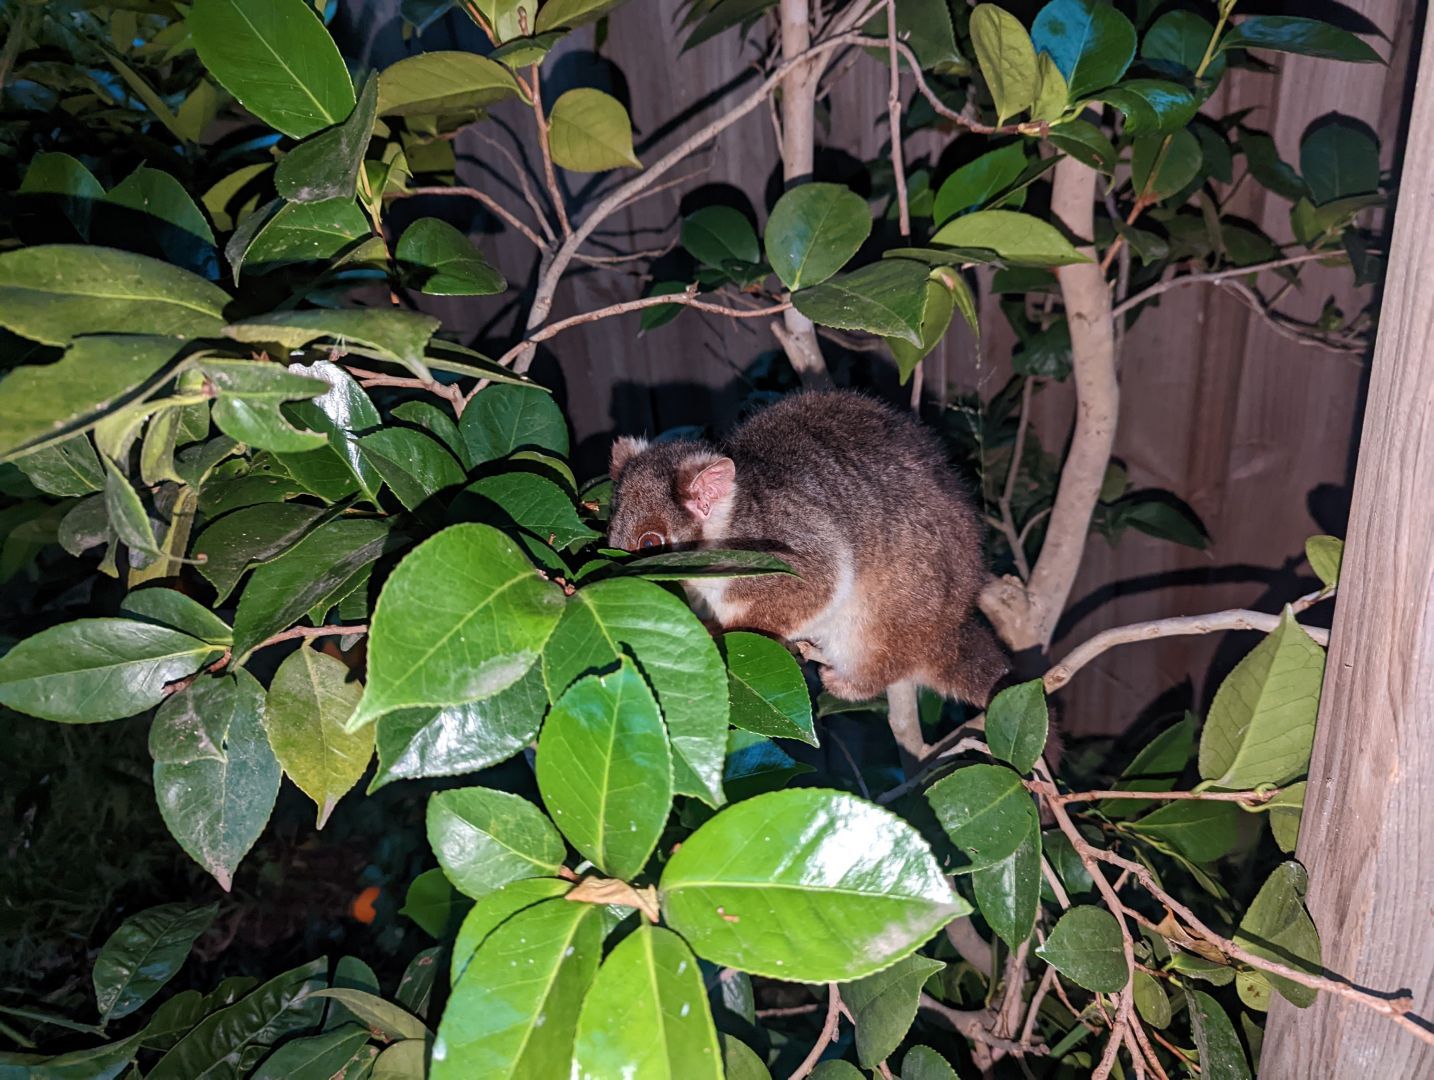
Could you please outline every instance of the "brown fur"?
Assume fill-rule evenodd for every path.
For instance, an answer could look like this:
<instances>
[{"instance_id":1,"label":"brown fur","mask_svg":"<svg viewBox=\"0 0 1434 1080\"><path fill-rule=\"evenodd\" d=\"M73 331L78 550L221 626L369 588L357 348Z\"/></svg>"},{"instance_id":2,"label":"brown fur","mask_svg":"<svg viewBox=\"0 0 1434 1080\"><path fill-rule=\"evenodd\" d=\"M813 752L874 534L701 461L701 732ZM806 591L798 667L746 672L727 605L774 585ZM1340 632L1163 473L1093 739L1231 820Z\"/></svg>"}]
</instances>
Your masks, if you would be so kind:
<instances>
[{"instance_id":1,"label":"brown fur","mask_svg":"<svg viewBox=\"0 0 1434 1080\"><path fill-rule=\"evenodd\" d=\"M721 449L688 440L648 445L639 440L619 439L613 447L614 504L609 534L612 545L638 551L644 537L662 548L724 547L765 550L785 559L799 575L743 578L714 583L688 582L688 592L726 629L750 629L788 640L810 640L830 664L821 671L825 687L837 696L855 701L875 696L897 681L914 680L948 696L984 706L1009 665L974 604L986 576L982 555L983 521L974 503L947 466L938 441L911 417L852 391L793 394L739 425Z\"/></svg>"}]
</instances>

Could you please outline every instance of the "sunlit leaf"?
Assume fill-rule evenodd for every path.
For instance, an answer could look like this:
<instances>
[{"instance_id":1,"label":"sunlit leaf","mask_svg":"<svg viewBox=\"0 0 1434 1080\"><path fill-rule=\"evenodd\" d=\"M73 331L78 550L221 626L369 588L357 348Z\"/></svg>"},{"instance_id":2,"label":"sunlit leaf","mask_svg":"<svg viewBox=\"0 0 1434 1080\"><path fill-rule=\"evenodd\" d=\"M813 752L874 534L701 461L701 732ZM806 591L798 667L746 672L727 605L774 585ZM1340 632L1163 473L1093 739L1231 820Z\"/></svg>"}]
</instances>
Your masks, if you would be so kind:
<instances>
[{"instance_id":1,"label":"sunlit leaf","mask_svg":"<svg viewBox=\"0 0 1434 1080\"><path fill-rule=\"evenodd\" d=\"M437 792L429 801L427 815L428 840L447 877L460 892L478 899L513 881L531 877L551 877L562 863L566 853L560 836L546 816L530 802L519 796L478 786Z\"/></svg>"},{"instance_id":2,"label":"sunlit leaf","mask_svg":"<svg viewBox=\"0 0 1434 1080\"><path fill-rule=\"evenodd\" d=\"M976 56L995 103L999 124L1030 107L1035 100L1039 89L1039 76L1035 52L1030 35L1016 18L995 4L983 3L972 10L970 17L970 31Z\"/></svg>"},{"instance_id":3,"label":"sunlit leaf","mask_svg":"<svg viewBox=\"0 0 1434 1080\"><path fill-rule=\"evenodd\" d=\"M578 172L599 172L622 167L641 168L633 149L631 123L626 110L615 98L596 89L580 88L564 92L554 104L548 119L552 160L563 168Z\"/></svg>"}]
</instances>

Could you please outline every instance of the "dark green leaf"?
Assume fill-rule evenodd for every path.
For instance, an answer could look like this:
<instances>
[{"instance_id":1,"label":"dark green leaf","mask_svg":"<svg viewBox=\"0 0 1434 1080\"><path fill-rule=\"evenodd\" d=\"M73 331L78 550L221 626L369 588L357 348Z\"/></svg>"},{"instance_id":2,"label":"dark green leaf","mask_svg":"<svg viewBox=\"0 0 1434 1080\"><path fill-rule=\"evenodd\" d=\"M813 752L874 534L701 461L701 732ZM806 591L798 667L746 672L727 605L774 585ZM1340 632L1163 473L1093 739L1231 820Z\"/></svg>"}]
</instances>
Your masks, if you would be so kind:
<instances>
[{"instance_id":1,"label":"dark green leaf","mask_svg":"<svg viewBox=\"0 0 1434 1080\"><path fill-rule=\"evenodd\" d=\"M1031 37L1036 50L1050 53L1067 82L1070 101L1080 101L1119 81L1135 56L1136 34L1130 21L1114 7L1096 0L1052 0L1041 8L1032 26Z\"/></svg>"},{"instance_id":2,"label":"dark green leaf","mask_svg":"<svg viewBox=\"0 0 1434 1080\"><path fill-rule=\"evenodd\" d=\"M1188 1006L1194 1038L1199 1054L1202 1075L1223 1080L1250 1080L1251 1075L1246 1057L1228 1016L1218 1002L1204 991L1184 989L1184 995Z\"/></svg>"},{"instance_id":3,"label":"dark green leaf","mask_svg":"<svg viewBox=\"0 0 1434 1080\"><path fill-rule=\"evenodd\" d=\"M721 811L689 837L667 862L659 887L666 922L710 961L773 977L810 982L854 979L878 971L912 952L942 926L965 912L965 906L950 888L923 839L908 823L883 809L845 793L796 788L757 796Z\"/></svg>"},{"instance_id":4,"label":"dark green leaf","mask_svg":"<svg viewBox=\"0 0 1434 1080\"><path fill-rule=\"evenodd\" d=\"M1305 184L1295 170L1280 158L1273 140L1268 133L1241 128L1239 132L1238 145L1245 157L1251 174L1263 186L1288 199L1297 200L1306 194Z\"/></svg>"},{"instance_id":5,"label":"dark green leaf","mask_svg":"<svg viewBox=\"0 0 1434 1080\"><path fill-rule=\"evenodd\" d=\"M1266 49L1330 59L1366 63L1383 63L1382 58L1370 46L1348 31L1314 19L1295 17L1261 15L1247 17L1228 31L1221 39L1219 48Z\"/></svg>"},{"instance_id":6,"label":"dark green leaf","mask_svg":"<svg viewBox=\"0 0 1434 1080\"><path fill-rule=\"evenodd\" d=\"M1035 950L1036 954L1056 969L1059 973L1087 990L1110 993L1124 989L1131 973L1123 951L1123 940L1119 923L1109 911L1092 905L1079 905L1066 911L1050 932L1045 942Z\"/></svg>"},{"instance_id":7,"label":"dark green leaf","mask_svg":"<svg viewBox=\"0 0 1434 1080\"><path fill-rule=\"evenodd\" d=\"M161 710L150 730L154 788L161 815L180 846L226 890L230 889L235 869L263 831L277 796L282 771L267 741L263 727L264 689L242 668L234 675L200 680L175 696L174 707Z\"/></svg>"},{"instance_id":8,"label":"dark green leaf","mask_svg":"<svg viewBox=\"0 0 1434 1080\"><path fill-rule=\"evenodd\" d=\"M300 0L195 0L186 22L200 58L213 77L255 116L290 136L301 138L339 123L352 112L355 102L351 80L337 48L312 7Z\"/></svg>"},{"instance_id":9,"label":"dark green leaf","mask_svg":"<svg viewBox=\"0 0 1434 1080\"><path fill-rule=\"evenodd\" d=\"M957 1074L942 1056L928 1046L918 1045L908 1050L901 1063L901 1080L958 1080Z\"/></svg>"},{"instance_id":10,"label":"dark green leaf","mask_svg":"<svg viewBox=\"0 0 1434 1080\"><path fill-rule=\"evenodd\" d=\"M928 280L925 287L919 346L913 346L901 338L888 338L887 342L897 366L902 383L906 382L922 359L937 347L949 328L955 306L953 287L947 282L954 282L958 288L965 288L964 283L957 273L947 268L938 268Z\"/></svg>"},{"instance_id":11,"label":"dark green leaf","mask_svg":"<svg viewBox=\"0 0 1434 1080\"><path fill-rule=\"evenodd\" d=\"M1242 812L1235 804L1227 802L1192 800L1179 800L1169 802L1129 825L1132 831L1166 843L1195 863L1208 863L1229 854L1238 842Z\"/></svg>"},{"instance_id":12,"label":"dark green leaf","mask_svg":"<svg viewBox=\"0 0 1434 1080\"><path fill-rule=\"evenodd\" d=\"M452 51L434 51L406 57L381 72L378 112L382 116L474 115L491 104L519 95L518 85L508 69L490 59L472 52Z\"/></svg>"},{"instance_id":13,"label":"dark green leaf","mask_svg":"<svg viewBox=\"0 0 1434 1080\"><path fill-rule=\"evenodd\" d=\"M407 428L389 427L364 436L358 442L366 460L389 487L405 508L411 511L442 490L462 484L465 478L463 468L448 450L427 434Z\"/></svg>"},{"instance_id":14,"label":"dark green leaf","mask_svg":"<svg viewBox=\"0 0 1434 1080\"><path fill-rule=\"evenodd\" d=\"M310 203L339 198L352 199L356 194L359 172L374 129L378 87L376 75L370 74L351 112L343 122L310 137L288 152L279 162L275 176L275 186L280 196L292 202Z\"/></svg>"},{"instance_id":15,"label":"dark green leaf","mask_svg":"<svg viewBox=\"0 0 1434 1080\"><path fill-rule=\"evenodd\" d=\"M429 801L427 815L428 840L448 879L461 893L478 899L511 882L525 878L553 876L564 860L565 850L561 837L546 816L527 800L515 795L478 786L437 792Z\"/></svg>"},{"instance_id":16,"label":"dark green leaf","mask_svg":"<svg viewBox=\"0 0 1434 1080\"><path fill-rule=\"evenodd\" d=\"M1005 264L1046 267L1068 265L1087 261L1054 226L1035 216L1007 210L983 210L957 218L940 228L932 238L932 243L970 248L983 248L996 251Z\"/></svg>"},{"instance_id":17,"label":"dark green leaf","mask_svg":"<svg viewBox=\"0 0 1434 1080\"><path fill-rule=\"evenodd\" d=\"M593 88L578 88L564 92L554 104L548 118L552 161L563 168L577 172L590 173L625 167L642 168L633 150L631 123L626 110L616 98Z\"/></svg>"},{"instance_id":18,"label":"dark green leaf","mask_svg":"<svg viewBox=\"0 0 1434 1080\"><path fill-rule=\"evenodd\" d=\"M331 999L340 1003L386 1041L426 1038L429 1033L423 1022L402 1008L374 994L350 988L333 988L316 991L316 996Z\"/></svg>"},{"instance_id":19,"label":"dark green leaf","mask_svg":"<svg viewBox=\"0 0 1434 1080\"><path fill-rule=\"evenodd\" d=\"M290 1040L282 1045L265 1059L251 1076L251 1080L298 1080L326 1078L338 1076L357 1051L367 1043L372 1034L368 1028L355 1024L346 1024L323 1034Z\"/></svg>"},{"instance_id":20,"label":"dark green leaf","mask_svg":"<svg viewBox=\"0 0 1434 1080\"><path fill-rule=\"evenodd\" d=\"M59 442L51 442L42 449L27 452L13 461L36 488L48 494L64 496L78 496L102 490L105 474L88 436L76 435Z\"/></svg>"},{"instance_id":21,"label":"dark green leaf","mask_svg":"<svg viewBox=\"0 0 1434 1080\"><path fill-rule=\"evenodd\" d=\"M1199 175L1202 162L1202 153L1199 140L1187 129L1181 129L1166 136L1150 135L1135 139L1132 145L1132 182L1138 196L1147 200L1161 201L1180 192Z\"/></svg>"},{"instance_id":22,"label":"dark green leaf","mask_svg":"<svg viewBox=\"0 0 1434 1080\"><path fill-rule=\"evenodd\" d=\"M1109 138L1097 127L1084 120L1076 119L1064 123L1051 129L1049 141L1060 150L1081 162L1108 175L1112 174L1118 161L1118 155Z\"/></svg>"},{"instance_id":23,"label":"dark green leaf","mask_svg":"<svg viewBox=\"0 0 1434 1080\"><path fill-rule=\"evenodd\" d=\"M397 913L411 920L433 937L445 937L450 931L453 923L472 905L472 901L456 891L440 868L433 868L418 875L409 885L403 905ZM372 989L378 990L376 981Z\"/></svg>"},{"instance_id":24,"label":"dark green leaf","mask_svg":"<svg viewBox=\"0 0 1434 1080\"><path fill-rule=\"evenodd\" d=\"M176 589L159 586L154 586L130 592L120 606L121 612L148 622L169 627L214 645L227 646L232 642L232 632L227 624L210 610Z\"/></svg>"},{"instance_id":25,"label":"dark green leaf","mask_svg":"<svg viewBox=\"0 0 1434 1080\"><path fill-rule=\"evenodd\" d=\"M194 673L221 653L220 648L168 628L121 618L97 618L61 624L23 639L0 660L0 702L26 714L65 723L91 723L124 718L143 711L164 700L164 685Z\"/></svg>"},{"instance_id":26,"label":"dark green leaf","mask_svg":"<svg viewBox=\"0 0 1434 1080\"><path fill-rule=\"evenodd\" d=\"M1287 861L1275 868L1260 889L1241 921L1234 938L1235 942L1257 956L1296 968L1312 975L1321 975L1319 934L1303 904L1309 881L1306 871L1297 861ZM1279 993L1297 1007L1304 1008L1314 1003L1318 991L1288 979L1271 974L1263 975Z\"/></svg>"},{"instance_id":27,"label":"dark green leaf","mask_svg":"<svg viewBox=\"0 0 1434 1080\"><path fill-rule=\"evenodd\" d=\"M1157 979L1143 971L1136 971L1134 975L1133 988L1134 1004L1142 1019L1151 1026L1162 1029L1168 1026L1172 1017L1171 1003L1165 989Z\"/></svg>"},{"instance_id":28,"label":"dark green leaf","mask_svg":"<svg viewBox=\"0 0 1434 1080\"><path fill-rule=\"evenodd\" d=\"M563 590L542 578L509 538L486 525L462 524L448 528L413 550L389 576L371 622L368 659L369 683L351 726L358 727L399 708L459 705L493 696L519 680L536 661L564 610Z\"/></svg>"},{"instance_id":29,"label":"dark green leaf","mask_svg":"<svg viewBox=\"0 0 1434 1080\"><path fill-rule=\"evenodd\" d=\"M936 194L933 210L934 223L939 226L962 212L983 206L994 196L1014 182L1025 169L1027 162L1024 143L1014 142L984 154L959 168L944 181Z\"/></svg>"},{"instance_id":30,"label":"dark green leaf","mask_svg":"<svg viewBox=\"0 0 1434 1080\"><path fill-rule=\"evenodd\" d=\"M1038 826L1035 807L1019 776L1004 766L977 764L962 767L927 790L925 796L952 842L971 860L970 866L962 869L979 869L994 866L1010 858L1027 840L1032 830Z\"/></svg>"},{"instance_id":31,"label":"dark green leaf","mask_svg":"<svg viewBox=\"0 0 1434 1080\"><path fill-rule=\"evenodd\" d=\"M711 205L697 210L683 218L680 235L682 247L702 264L720 270L733 263L746 265L756 263L762 258L757 235L745 214L729 205ZM791 260L784 258L784 263L791 266ZM863 203L863 218L867 214Z\"/></svg>"},{"instance_id":32,"label":"dark green leaf","mask_svg":"<svg viewBox=\"0 0 1434 1080\"><path fill-rule=\"evenodd\" d=\"M1190 122L1198 108L1198 102L1190 91L1176 83L1150 79L1138 79L1127 81L1100 94L1100 99L1117 107L1126 116L1125 133L1134 136L1156 132L1165 133L1183 128Z\"/></svg>"},{"instance_id":33,"label":"dark green leaf","mask_svg":"<svg viewBox=\"0 0 1434 1080\"><path fill-rule=\"evenodd\" d=\"M187 958L195 940L210 926L217 911L217 904L195 909L183 904L169 904L147 909L129 917L107 940L95 961L92 974L98 1008L103 1023L128 1015L144 1004L176 974Z\"/></svg>"},{"instance_id":34,"label":"dark green leaf","mask_svg":"<svg viewBox=\"0 0 1434 1080\"><path fill-rule=\"evenodd\" d=\"M430 295L461 296L484 296L502 292L508 285L502 274L489 264L474 244L457 228L437 218L423 218L410 225L399 240L395 253L400 269L410 286Z\"/></svg>"},{"instance_id":35,"label":"dark green leaf","mask_svg":"<svg viewBox=\"0 0 1434 1080\"><path fill-rule=\"evenodd\" d=\"M467 470L472 464L468 459L467 446L463 441L457 425L449 414L427 401L411 400L401 403L390 410L393 418L427 431L448 448Z\"/></svg>"},{"instance_id":36,"label":"dark green leaf","mask_svg":"<svg viewBox=\"0 0 1434 1080\"><path fill-rule=\"evenodd\" d=\"M439 326L439 321L432 316L395 308L340 309L314 309L273 313L230 324L224 331L227 336L246 343L276 343L293 350L320 339L331 339L341 345L351 341L371 348L383 358L403 365L420 378L430 378L424 359L425 348Z\"/></svg>"},{"instance_id":37,"label":"dark green leaf","mask_svg":"<svg viewBox=\"0 0 1434 1080\"><path fill-rule=\"evenodd\" d=\"M48 1057L33 1055L0 1055L0 1068L4 1077L28 1080L115 1080L134 1059L141 1047L142 1031L122 1040Z\"/></svg>"},{"instance_id":38,"label":"dark green leaf","mask_svg":"<svg viewBox=\"0 0 1434 1080\"><path fill-rule=\"evenodd\" d=\"M842 329L861 330L887 337L900 338L915 346L920 346L926 294L927 267L913 260L892 258L882 260L793 294L793 303L800 312L816 323Z\"/></svg>"},{"instance_id":39,"label":"dark green leaf","mask_svg":"<svg viewBox=\"0 0 1434 1080\"><path fill-rule=\"evenodd\" d=\"M851 1011L856 1030L856 1047L859 1060L864 1068L872 1069L893 1054L905 1038L915 1019L922 988L930 976L946 966L941 962L917 954L906 957L884 970L843 986L841 990L842 1000Z\"/></svg>"},{"instance_id":40,"label":"dark green leaf","mask_svg":"<svg viewBox=\"0 0 1434 1080\"><path fill-rule=\"evenodd\" d=\"M994 756L1010 763L1018 772L1029 772L1044 750L1048 727L1048 712L1042 681L1035 679L1004 689L996 695L987 709L986 730L988 743Z\"/></svg>"},{"instance_id":41,"label":"dark green leaf","mask_svg":"<svg viewBox=\"0 0 1434 1080\"><path fill-rule=\"evenodd\" d=\"M1014 949L1031 935L1039 906L1041 874L1041 835L1038 823L1033 821L1023 840L1012 855L995 865L975 870L970 876L977 908L992 930Z\"/></svg>"},{"instance_id":42,"label":"dark green leaf","mask_svg":"<svg viewBox=\"0 0 1434 1080\"><path fill-rule=\"evenodd\" d=\"M517 450L528 448L552 451L561 456L566 456L569 444L567 424L562 412L550 395L539 389L502 385L485 387L464 410L459 427L474 466L505 457Z\"/></svg>"},{"instance_id":43,"label":"dark green leaf","mask_svg":"<svg viewBox=\"0 0 1434 1080\"><path fill-rule=\"evenodd\" d=\"M469 485L452 500L449 518L484 520L500 528L519 530L554 548L565 549L577 543L597 539L600 535L581 521L571 498L556 483L534 473L509 472L481 478Z\"/></svg>"},{"instance_id":44,"label":"dark green leaf","mask_svg":"<svg viewBox=\"0 0 1434 1080\"><path fill-rule=\"evenodd\" d=\"M105 504L110 523L120 540L135 550L148 553L157 553L158 546L147 510L125 474L106 457L102 460L106 469Z\"/></svg>"},{"instance_id":45,"label":"dark green leaf","mask_svg":"<svg viewBox=\"0 0 1434 1080\"><path fill-rule=\"evenodd\" d=\"M1372 194L1378 190L1380 177L1379 145L1371 132L1363 124L1343 118L1330 118L1307 132L1300 145L1300 166L1304 181L1316 205L1323 205L1352 196Z\"/></svg>"},{"instance_id":46,"label":"dark green leaf","mask_svg":"<svg viewBox=\"0 0 1434 1080\"><path fill-rule=\"evenodd\" d=\"M753 633L735 631L723 635L723 646L727 664L731 723L746 730L773 737L794 738L814 746L818 745L813 723L810 695L799 665L785 646L775 640Z\"/></svg>"},{"instance_id":47,"label":"dark green leaf","mask_svg":"<svg viewBox=\"0 0 1434 1080\"><path fill-rule=\"evenodd\" d=\"M1138 791L1172 791L1192 756L1198 719L1189 712L1180 721L1164 730L1143 747L1121 774L1116 786L1119 790ZM1147 800L1107 800L1097 805L1101 814L1109 818L1124 818L1136 816L1154 804Z\"/></svg>"},{"instance_id":48,"label":"dark green leaf","mask_svg":"<svg viewBox=\"0 0 1434 1080\"><path fill-rule=\"evenodd\" d=\"M305 535L326 512L323 508L293 503L275 503L246 507L225 515L207 526L195 541L192 550L194 557L201 558L198 571L213 584L217 593L216 604L222 604L249 567L267 562L281 554Z\"/></svg>"},{"instance_id":49,"label":"dark green leaf","mask_svg":"<svg viewBox=\"0 0 1434 1080\"><path fill-rule=\"evenodd\" d=\"M791 566L769 553L750 550L701 549L703 550L663 552L659 554L632 559L622 564L620 572L627 576L637 576L652 580L680 580L753 576L776 573L792 574Z\"/></svg>"},{"instance_id":50,"label":"dark green leaf","mask_svg":"<svg viewBox=\"0 0 1434 1080\"><path fill-rule=\"evenodd\" d=\"M1035 102L1039 88L1039 76L1035 52L1030 35L1016 18L995 4L984 3L976 6L970 16L970 31L973 47L981 70L996 106L999 124L1028 108Z\"/></svg>"},{"instance_id":51,"label":"dark green leaf","mask_svg":"<svg viewBox=\"0 0 1434 1080\"><path fill-rule=\"evenodd\" d=\"M279 200L245 218L224 249L236 284L243 269L256 274L264 274L289 266L304 264L326 264L370 235L370 226L362 211L352 199L335 199L312 203L289 203L281 205Z\"/></svg>"},{"instance_id":52,"label":"dark green leaf","mask_svg":"<svg viewBox=\"0 0 1434 1080\"><path fill-rule=\"evenodd\" d=\"M139 247L209 279L219 277L218 257L211 228L207 220L180 183L167 173L141 165L105 196L106 202L136 212L132 215L113 216L102 213L96 240L124 248ZM143 230L142 236L133 235L138 230Z\"/></svg>"},{"instance_id":53,"label":"dark green leaf","mask_svg":"<svg viewBox=\"0 0 1434 1080\"><path fill-rule=\"evenodd\" d=\"M859 250L871 232L872 223L866 201L843 185L809 182L789 190L777 201L768 219L763 238L766 257L779 279L792 291L821 283L842 268ZM684 224L683 243L699 260L720 267L722 262L711 263L711 256L725 250L722 259L734 258L744 262L756 262L755 245L747 239L752 230L743 215L726 207L711 207L690 216ZM698 216L722 213L724 226L731 214L741 221L725 227L736 233L734 237L715 236L711 252L704 242L696 251L690 242L697 242Z\"/></svg>"},{"instance_id":54,"label":"dark green leaf","mask_svg":"<svg viewBox=\"0 0 1434 1080\"><path fill-rule=\"evenodd\" d=\"M332 452L352 475L368 500L374 503L382 481L365 458L358 444L359 437L382 426L381 418L368 396L347 371L328 360L317 360L308 365L292 364L288 369L291 373L327 383L327 391L309 400L296 402L286 407L285 411L310 430L324 433ZM321 452L308 455L283 456L279 460L295 478L311 487L320 486L333 472L331 455Z\"/></svg>"},{"instance_id":55,"label":"dark green leaf","mask_svg":"<svg viewBox=\"0 0 1434 1080\"><path fill-rule=\"evenodd\" d=\"M1214 27L1203 17L1191 11L1175 10L1165 12L1148 27L1141 45L1141 54L1143 58L1161 65L1171 65L1179 75L1193 77L1204 60L1207 48L1214 34ZM1223 70L1225 58L1217 53L1203 76L1215 82Z\"/></svg>"},{"instance_id":56,"label":"dark green leaf","mask_svg":"<svg viewBox=\"0 0 1434 1080\"><path fill-rule=\"evenodd\" d=\"M540 793L554 820L572 845L607 876L627 881L641 872L665 826L672 803L672 766L667 737L657 703L638 669L625 657L614 672L582 678L566 690L549 712L538 746L535 770Z\"/></svg>"},{"instance_id":57,"label":"dark green leaf","mask_svg":"<svg viewBox=\"0 0 1434 1080\"><path fill-rule=\"evenodd\" d=\"M723 778L724 790L729 800L735 802L763 793L782 789L793 777L815 771L811 766L798 763L770 739L735 727L729 732Z\"/></svg>"}]
</instances>

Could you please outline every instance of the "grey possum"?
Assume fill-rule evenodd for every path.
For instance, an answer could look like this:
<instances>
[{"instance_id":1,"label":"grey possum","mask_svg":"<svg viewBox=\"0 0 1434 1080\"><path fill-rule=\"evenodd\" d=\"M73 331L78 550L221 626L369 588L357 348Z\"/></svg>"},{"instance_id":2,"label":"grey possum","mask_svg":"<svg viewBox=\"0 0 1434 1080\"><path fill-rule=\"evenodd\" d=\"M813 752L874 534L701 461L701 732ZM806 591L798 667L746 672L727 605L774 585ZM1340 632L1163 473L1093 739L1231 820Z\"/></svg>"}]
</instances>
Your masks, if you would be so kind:
<instances>
[{"instance_id":1,"label":"grey possum","mask_svg":"<svg viewBox=\"0 0 1434 1080\"><path fill-rule=\"evenodd\" d=\"M983 519L973 500L947 466L941 444L913 418L856 392L800 392L765 408L738 426L721 446L690 440L652 443L626 436L615 441L610 458L614 492L608 542L622 550L717 548L757 549L785 560L797 574L683 582L696 609L725 630L745 629L816 647L824 666L819 670L824 687L837 698L865 701L906 680L975 705L985 705L1009 667L1005 655L975 607L984 579Z\"/></svg>"}]
</instances>

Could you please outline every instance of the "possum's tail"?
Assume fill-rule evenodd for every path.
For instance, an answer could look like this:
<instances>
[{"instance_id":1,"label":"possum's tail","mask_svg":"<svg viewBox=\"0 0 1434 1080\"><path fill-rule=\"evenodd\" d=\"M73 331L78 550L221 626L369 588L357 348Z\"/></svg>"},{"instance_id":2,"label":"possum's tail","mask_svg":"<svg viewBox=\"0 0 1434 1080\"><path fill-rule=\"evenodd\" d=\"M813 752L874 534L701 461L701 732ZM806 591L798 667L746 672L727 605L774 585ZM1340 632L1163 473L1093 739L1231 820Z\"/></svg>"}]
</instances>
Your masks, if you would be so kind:
<instances>
[{"instance_id":1,"label":"possum's tail","mask_svg":"<svg viewBox=\"0 0 1434 1080\"><path fill-rule=\"evenodd\" d=\"M946 646L942 651L943 664L934 681L935 688L944 695L981 707L986 706L1012 668L1009 659L992 630L978 613L973 612L964 622L948 631Z\"/></svg>"}]
</instances>

